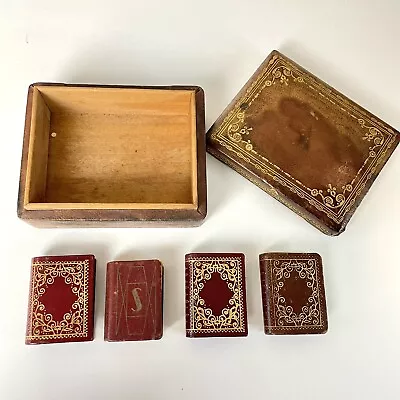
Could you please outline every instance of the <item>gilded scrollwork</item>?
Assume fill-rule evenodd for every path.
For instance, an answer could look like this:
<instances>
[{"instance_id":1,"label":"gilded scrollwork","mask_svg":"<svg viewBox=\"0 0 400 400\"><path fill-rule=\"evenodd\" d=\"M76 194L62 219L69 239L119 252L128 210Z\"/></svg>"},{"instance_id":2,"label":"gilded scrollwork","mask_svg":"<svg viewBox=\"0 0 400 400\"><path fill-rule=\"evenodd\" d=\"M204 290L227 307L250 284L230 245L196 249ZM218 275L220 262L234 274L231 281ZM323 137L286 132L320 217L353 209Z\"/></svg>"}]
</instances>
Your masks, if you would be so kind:
<instances>
[{"instance_id":1,"label":"gilded scrollwork","mask_svg":"<svg viewBox=\"0 0 400 400\"><path fill-rule=\"evenodd\" d=\"M291 79L295 82L304 82L304 80L302 76L301 75L297 75L291 68L283 65L282 65L275 67L271 72L271 79L267 79L265 82L265 86L271 86L277 83L278 82L287 86L289 85L290 79Z\"/></svg>"},{"instance_id":2,"label":"gilded scrollwork","mask_svg":"<svg viewBox=\"0 0 400 400\"><path fill-rule=\"evenodd\" d=\"M253 129L244 124L244 119L245 113L243 112L238 112L236 116L236 120L231 124L229 126L227 132L228 135L231 140L238 143L244 141L242 136L246 136L250 134Z\"/></svg>"},{"instance_id":3,"label":"gilded scrollwork","mask_svg":"<svg viewBox=\"0 0 400 400\"><path fill-rule=\"evenodd\" d=\"M243 305L241 301L242 295L241 290L242 279L241 272L240 259L225 258L202 258L190 260L190 268L192 268L191 297L192 326L191 329L197 331L218 331L222 332L243 331L244 327ZM212 310L206 304L204 300L201 296L201 292L207 281L209 281L214 273L218 273L222 280L226 281L228 288L232 292L232 296L228 302L228 307L223 308L220 315L214 315Z\"/></svg>"},{"instance_id":4,"label":"gilded scrollwork","mask_svg":"<svg viewBox=\"0 0 400 400\"><path fill-rule=\"evenodd\" d=\"M239 99L234 109L228 114L219 128L211 133L211 139L216 141L228 150L234 152L237 156L246 161L275 181L281 184L308 201L308 203L324 213L337 223L341 223L359 195L379 163L384 159L385 154L395 141L395 132L372 117L368 118L365 114L343 97L303 72L288 60L276 54L269 61L264 70L249 88L243 97ZM258 153L256 148L252 142L253 127L246 123L246 112L254 101L264 89L276 84L289 86L292 82L305 85L351 117L356 119L365 132L362 139L371 143L367 157L360 169L351 181L340 187L335 186L334 183L327 183L326 187L316 188L308 187L262 155ZM245 104L245 109L241 106Z\"/></svg>"},{"instance_id":5,"label":"gilded scrollwork","mask_svg":"<svg viewBox=\"0 0 400 400\"><path fill-rule=\"evenodd\" d=\"M319 292L317 280L316 261L312 259L302 261L294 260L274 260L272 272L275 278L275 282L273 287L275 322L277 326L284 327L292 326L297 327L312 326L316 326L320 325L320 311ZM304 280L311 293L307 299L307 303L302 307L300 312L296 313L291 305L288 305L286 298L282 295L281 290L284 286L285 280L290 279L293 274L297 274L300 279Z\"/></svg>"},{"instance_id":6,"label":"gilded scrollwork","mask_svg":"<svg viewBox=\"0 0 400 400\"><path fill-rule=\"evenodd\" d=\"M336 209L341 207L345 203L346 199L345 193L353 191L353 186L350 184L343 185L341 188L343 192L338 192L336 187L329 183L325 193L323 190L312 189L310 192L312 196L321 198L325 206L326 206L332 209Z\"/></svg>"},{"instance_id":7,"label":"gilded scrollwork","mask_svg":"<svg viewBox=\"0 0 400 400\"><path fill-rule=\"evenodd\" d=\"M87 259L83 261L75 261L45 262L33 263L32 280L30 307L31 323L27 337L31 340L49 339L67 337L77 337L86 336L88 328L87 325L88 303L87 294L89 264ZM68 312L64 314L62 320L55 320L52 314L47 311L45 305L42 303L41 298L52 284L54 284L56 278L61 278L71 288L71 292L76 296L76 300L72 303L71 308Z\"/></svg>"},{"instance_id":8,"label":"gilded scrollwork","mask_svg":"<svg viewBox=\"0 0 400 400\"><path fill-rule=\"evenodd\" d=\"M384 142L384 136L380 130L373 126L367 126L365 120L360 118L358 121L361 126L367 130L364 135L363 140L365 140L369 142L372 142L370 147L369 148L369 157L371 158L375 158L377 154L377 150Z\"/></svg>"}]
</instances>

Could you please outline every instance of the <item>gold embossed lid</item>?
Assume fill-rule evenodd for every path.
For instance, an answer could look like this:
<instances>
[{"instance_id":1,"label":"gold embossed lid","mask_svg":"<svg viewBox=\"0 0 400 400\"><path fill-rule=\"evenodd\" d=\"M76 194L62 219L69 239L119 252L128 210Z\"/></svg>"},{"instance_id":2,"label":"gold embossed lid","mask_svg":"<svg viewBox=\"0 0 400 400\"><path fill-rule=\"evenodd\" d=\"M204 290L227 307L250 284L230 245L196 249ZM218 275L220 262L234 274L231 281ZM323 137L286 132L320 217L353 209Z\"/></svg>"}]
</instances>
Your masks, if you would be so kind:
<instances>
[{"instance_id":1,"label":"gold embossed lid","mask_svg":"<svg viewBox=\"0 0 400 400\"><path fill-rule=\"evenodd\" d=\"M207 148L210 153L270 194L326 234L337 235L344 231L347 223L399 142L399 133L391 127L323 82L279 52L273 51L246 84L210 129L207 135Z\"/></svg>"}]
</instances>

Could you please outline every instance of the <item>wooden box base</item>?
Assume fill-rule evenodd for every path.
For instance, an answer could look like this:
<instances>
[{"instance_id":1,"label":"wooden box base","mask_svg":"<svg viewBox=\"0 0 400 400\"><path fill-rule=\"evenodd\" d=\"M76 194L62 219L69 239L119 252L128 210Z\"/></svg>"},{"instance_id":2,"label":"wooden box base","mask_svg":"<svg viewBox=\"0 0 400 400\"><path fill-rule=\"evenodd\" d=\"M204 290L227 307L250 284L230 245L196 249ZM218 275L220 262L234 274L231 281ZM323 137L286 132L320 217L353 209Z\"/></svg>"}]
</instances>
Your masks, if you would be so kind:
<instances>
[{"instance_id":1,"label":"wooden box base","mask_svg":"<svg viewBox=\"0 0 400 400\"><path fill-rule=\"evenodd\" d=\"M191 226L200 224L206 215L205 139L204 124L204 94L200 87L122 87L51 84L34 84L29 88L18 207L19 217L35 225L44 226L108 226L185 225Z\"/></svg>"}]
</instances>

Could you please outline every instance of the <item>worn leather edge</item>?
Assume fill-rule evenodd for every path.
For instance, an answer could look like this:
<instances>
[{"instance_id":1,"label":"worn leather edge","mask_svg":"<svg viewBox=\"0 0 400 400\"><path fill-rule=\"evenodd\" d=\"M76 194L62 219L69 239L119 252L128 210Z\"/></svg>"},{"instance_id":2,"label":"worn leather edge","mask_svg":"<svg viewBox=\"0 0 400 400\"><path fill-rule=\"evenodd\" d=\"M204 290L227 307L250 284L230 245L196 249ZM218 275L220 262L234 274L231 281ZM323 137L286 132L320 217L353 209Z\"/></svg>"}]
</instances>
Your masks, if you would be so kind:
<instances>
[{"instance_id":1,"label":"worn leather edge","mask_svg":"<svg viewBox=\"0 0 400 400\"><path fill-rule=\"evenodd\" d=\"M72 218L68 220L65 219L61 220L51 220L43 218L41 219L22 219L27 223L32 226L39 229L46 229L61 228L65 229L80 228L172 228L191 228L201 226L204 222L204 220L173 220L175 221L161 219L157 220L147 220L143 221L127 220L122 220L116 219L112 220L86 219L76 219Z\"/></svg>"},{"instance_id":2,"label":"worn leather edge","mask_svg":"<svg viewBox=\"0 0 400 400\"><path fill-rule=\"evenodd\" d=\"M103 334L104 341L113 341L110 334L109 329L110 329L109 324L109 318L111 303L110 299L108 294L113 286L115 287L115 283L113 277L113 275L111 269L114 262L115 261L112 261L107 263L106 270L105 293L104 298L105 296L104 315L104 336ZM111 281L113 281L113 284L111 284Z\"/></svg>"},{"instance_id":3,"label":"worn leather edge","mask_svg":"<svg viewBox=\"0 0 400 400\"><path fill-rule=\"evenodd\" d=\"M269 327L271 325L270 310L269 294L267 278L267 270L265 264L265 260L261 259L261 255L260 254L259 261L260 280L261 290L262 307L264 326L264 330L265 334L271 334Z\"/></svg>"},{"instance_id":4,"label":"worn leather edge","mask_svg":"<svg viewBox=\"0 0 400 400\"><path fill-rule=\"evenodd\" d=\"M305 256L312 257L318 260L319 264L322 268L322 258L320 254L315 252L306 252L302 253L296 252L265 252L267 253L263 253L259 254L259 260L262 261L277 259L282 258L280 257L285 258L290 257L298 259L303 259L307 257Z\"/></svg>"},{"instance_id":5,"label":"worn leather edge","mask_svg":"<svg viewBox=\"0 0 400 400\"><path fill-rule=\"evenodd\" d=\"M159 340L163 337L164 329L164 299L165 279L165 268L161 261L157 260L159 262L161 271L161 319L160 334L153 339L155 340Z\"/></svg>"},{"instance_id":6,"label":"worn leather edge","mask_svg":"<svg viewBox=\"0 0 400 400\"><path fill-rule=\"evenodd\" d=\"M342 232L336 231L323 224L312 214L296 203L293 202L284 195L276 188L275 188L270 184L261 179L258 175L247 169L242 165L233 159L229 157L224 153L218 151L213 147L209 146L207 150L210 154L254 184L260 189L267 193L301 217L307 222L318 229L323 233L330 236L335 236Z\"/></svg>"}]
</instances>

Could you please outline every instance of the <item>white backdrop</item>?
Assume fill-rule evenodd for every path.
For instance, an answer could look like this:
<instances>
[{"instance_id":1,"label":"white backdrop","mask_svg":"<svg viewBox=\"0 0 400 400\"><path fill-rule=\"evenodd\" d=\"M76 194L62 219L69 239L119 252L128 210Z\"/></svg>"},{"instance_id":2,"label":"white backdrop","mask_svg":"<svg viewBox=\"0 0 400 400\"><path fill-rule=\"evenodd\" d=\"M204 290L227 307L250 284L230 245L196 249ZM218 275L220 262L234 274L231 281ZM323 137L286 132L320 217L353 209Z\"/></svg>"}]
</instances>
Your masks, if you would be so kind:
<instances>
[{"instance_id":1,"label":"white backdrop","mask_svg":"<svg viewBox=\"0 0 400 400\"><path fill-rule=\"evenodd\" d=\"M190 229L110 229L38 230L16 219L16 204L27 88L34 81L52 81L109 84L195 84L203 87L206 94L207 129L271 50L278 49L395 127L400 128L400 23L400 4L398 0L365 1L259 0L204 0L195 2L187 0L105 1L0 0L0 114L1 220L2 224L0 294L2 312L0 320L0 398L5 399L290 399L398 399L400 387L400 282L399 245L400 149L394 154L342 235L335 238L325 236L236 173L211 157L207 157L209 215L202 227ZM94 253L98 261L96 297L95 341L86 343L34 346L24 346L30 263L33 255ZM263 332L258 263L258 254L267 251L316 251L323 256L330 332L320 336L267 337ZM184 254L193 251L236 251L246 253L249 324L248 338L192 340L184 338ZM164 336L159 342L104 343L103 336L105 265L109 260L159 258L166 265Z\"/></svg>"}]
</instances>

